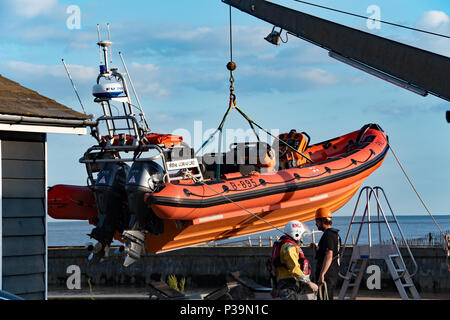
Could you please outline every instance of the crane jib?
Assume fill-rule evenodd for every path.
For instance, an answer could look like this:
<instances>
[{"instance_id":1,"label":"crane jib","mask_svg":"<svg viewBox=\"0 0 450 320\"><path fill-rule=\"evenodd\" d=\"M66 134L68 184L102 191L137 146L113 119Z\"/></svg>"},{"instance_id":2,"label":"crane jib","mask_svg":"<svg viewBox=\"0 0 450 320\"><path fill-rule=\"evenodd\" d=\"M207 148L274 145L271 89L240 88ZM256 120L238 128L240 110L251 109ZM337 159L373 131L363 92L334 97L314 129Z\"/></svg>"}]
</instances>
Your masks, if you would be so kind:
<instances>
[{"instance_id":1,"label":"crane jib","mask_svg":"<svg viewBox=\"0 0 450 320\"><path fill-rule=\"evenodd\" d=\"M302 39L328 50L332 56L344 58L346 62L367 72L371 73L411 91L424 95L429 93L446 100L450 101L450 83L447 78L450 73L450 58L431 52L336 23L266 1L262 0L221 0L225 3L289 32ZM360 68L361 64L372 70L371 72L364 68Z\"/></svg>"}]
</instances>

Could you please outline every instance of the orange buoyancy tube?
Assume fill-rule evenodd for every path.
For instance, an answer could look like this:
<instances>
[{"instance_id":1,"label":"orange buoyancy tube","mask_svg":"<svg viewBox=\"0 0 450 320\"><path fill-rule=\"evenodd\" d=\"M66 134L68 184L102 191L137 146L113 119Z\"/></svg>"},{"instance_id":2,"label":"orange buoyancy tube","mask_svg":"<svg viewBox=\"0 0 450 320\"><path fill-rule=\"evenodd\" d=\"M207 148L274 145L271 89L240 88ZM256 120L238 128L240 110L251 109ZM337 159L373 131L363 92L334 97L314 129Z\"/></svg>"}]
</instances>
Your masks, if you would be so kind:
<instances>
[{"instance_id":1,"label":"orange buoyancy tube","mask_svg":"<svg viewBox=\"0 0 450 320\"><path fill-rule=\"evenodd\" d=\"M178 136L170 134L150 133L143 138L143 143L147 145L148 144L164 145L165 148L170 148L179 145L183 140L182 136ZM128 134L124 135L115 135L111 138L108 136L103 136L99 146L105 147L109 140L112 146L117 146L121 144L129 146L133 144L135 137L131 135ZM123 139L123 141L120 140Z\"/></svg>"},{"instance_id":2,"label":"orange buoyancy tube","mask_svg":"<svg viewBox=\"0 0 450 320\"><path fill-rule=\"evenodd\" d=\"M167 148L168 148L179 145L183 140L182 136L179 136L168 134L151 133L144 138L144 143L148 142L148 144L162 144Z\"/></svg>"},{"instance_id":3,"label":"orange buoyancy tube","mask_svg":"<svg viewBox=\"0 0 450 320\"><path fill-rule=\"evenodd\" d=\"M318 163L309 164L302 167L292 168L264 174L254 173L246 176L225 180L197 183L187 180L182 181L178 184L166 183L160 191L147 195L147 203L158 216L163 219L191 220L213 216L218 214L223 215L237 211L236 207L231 201L242 203L246 209L253 210L255 214L269 211L273 208L279 206L291 207L311 205L311 202L329 197L334 193L339 193L339 189L350 188L359 183L381 164L388 150L385 132L372 128L368 128L363 135L359 136L360 131L356 131L345 136L312 146L305 151L318 152L324 160Z\"/></svg>"},{"instance_id":4,"label":"orange buoyancy tube","mask_svg":"<svg viewBox=\"0 0 450 320\"><path fill-rule=\"evenodd\" d=\"M91 220L97 217L97 209L93 191L88 186L60 185L62 184L51 187L48 191L48 213L52 218L57 219L89 220Z\"/></svg>"}]
</instances>

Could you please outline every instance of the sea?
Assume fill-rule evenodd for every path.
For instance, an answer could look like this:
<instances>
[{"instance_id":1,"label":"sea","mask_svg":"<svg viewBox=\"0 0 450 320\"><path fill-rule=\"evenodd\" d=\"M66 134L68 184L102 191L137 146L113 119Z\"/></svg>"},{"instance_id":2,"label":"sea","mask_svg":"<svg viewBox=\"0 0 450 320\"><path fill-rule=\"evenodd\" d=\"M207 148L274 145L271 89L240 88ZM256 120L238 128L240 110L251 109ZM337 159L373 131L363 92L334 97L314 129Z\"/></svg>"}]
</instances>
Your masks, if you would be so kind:
<instances>
[{"instance_id":1,"label":"sea","mask_svg":"<svg viewBox=\"0 0 450 320\"><path fill-rule=\"evenodd\" d=\"M442 241L442 237L437 227L429 215L401 215L397 216L398 224L390 223L391 232L395 239L401 239L403 234L404 238L414 243L426 245L431 242L436 244ZM48 247L75 246L86 246L91 243L96 243L88 235L94 227L86 221L59 220L48 222ZM359 244L367 244L369 239L369 232L368 224L363 224L360 231L361 224L354 223L350 227L351 216L337 216L333 218L333 227L339 230L343 245L346 237L347 239L347 244L355 243L357 239ZM269 231L218 241L214 243L206 243L209 245L259 245L259 238L264 246L269 242L271 237L274 239L282 235L281 231L273 229ZM391 237L386 224L382 223L379 228L377 224L370 224L371 233L371 242L375 244L379 242L391 241ZM304 244L308 244L313 241L318 243L321 233L316 228L314 220L305 223L312 233L304 238ZM444 233L450 233L450 215L435 215L434 219ZM357 222L361 221L361 216L356 216L352 222ZM119 241L114 241L111 245L121 245ZM391 221L394 219L386 217Z\"/></svg>"}]
</instances>

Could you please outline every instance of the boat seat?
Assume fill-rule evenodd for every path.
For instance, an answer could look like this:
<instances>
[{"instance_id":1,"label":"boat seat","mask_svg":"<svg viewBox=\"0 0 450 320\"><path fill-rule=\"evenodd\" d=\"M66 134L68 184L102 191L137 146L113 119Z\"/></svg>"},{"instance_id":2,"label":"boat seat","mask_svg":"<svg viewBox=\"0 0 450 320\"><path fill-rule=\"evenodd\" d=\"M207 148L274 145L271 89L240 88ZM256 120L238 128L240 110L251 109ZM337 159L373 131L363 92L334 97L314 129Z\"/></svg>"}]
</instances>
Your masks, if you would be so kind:
<instances>
[{"instance_id":1,"label":"boat seat","mask_svg":"<svg viewBox=\"0 0 450 320\"><path fill-rule=\"evenodd\" d=\"M220 163L220 175L222 176L234 173L241 173L243 176L251 174L253 172L273 172L276 167L276 160L275 153L270 145L264 142L247 142L243 143L234 143L230 145L230 149L227 153L222 153ZM202 172L204 179L213 179L216 177L217 163L217 153L208 153L199 158L199 163L201 163Z\"/></svg>"},{"instance_id":2,"label":"boat seat","mask_svg":"<svg viewBox=\"0 0 450 320\"><path fill-rule=\"evenodd\" d=\"M280 169L284 169L294 167L299 167L307 163L307 159L299 154L293 151L281 142L275 140L274 144L278 144L280 167ZM299 133L293 128L289 133L284 133L279 135L278 138L288 144L300 153L304 153L310 142L310 138L305 132Z\"/></svg>"},{"instance_id":3,"label":"boat seat","mask_svg":"<svg viewBox=\"0 0 450 320\"><path fill-rule=\"evenodd\" d=\"M246 142L242 143L232 143L230 146L230 150L227 155L232 159L234 163L248 165L252 165L260 169L255 171L261 171L261 169L265 172L274 172L276 165L276 160L275 153L271 146L264 142Z\"/></svg>"}]
</instances>

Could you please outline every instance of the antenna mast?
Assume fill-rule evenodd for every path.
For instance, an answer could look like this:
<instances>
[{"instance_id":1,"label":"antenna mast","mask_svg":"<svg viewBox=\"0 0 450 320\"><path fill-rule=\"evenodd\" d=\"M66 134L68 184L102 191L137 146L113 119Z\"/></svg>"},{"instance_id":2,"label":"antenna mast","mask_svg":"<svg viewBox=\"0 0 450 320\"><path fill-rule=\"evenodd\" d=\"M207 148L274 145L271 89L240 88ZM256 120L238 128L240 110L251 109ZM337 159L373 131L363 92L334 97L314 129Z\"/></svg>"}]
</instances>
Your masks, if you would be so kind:
<instances>
[{"instance_id":1,"label":"antenna mast","mask_svg":"<svg viewBox=\"0 0 450 320\"><path fill-rule=\"evenodd\" d=\"M97 29L98 39L98 43L97 43L98 45L101 41L100 32L100 28L98 23L97 25ZM101 48L99 45L99 59L101 65L102 63L102 59Z\"/></svg>"},{"instance_id":2,"label":"antenna mast","mask_svg":"<svg viewBox=\"0 0 450 320\"><path fill-rule=\"evenodd\" d=\"M63 58L62 61L62 62L66 71L70 81L72 85L77 97L82 109L84 114L86 115L86 112L79 95L75 85L72 79L71 75L67 66Z\"/></svg>"},{"instance_id":3,"label":"antenna mast","mask_svg":"<svg viewBox=\"0 0 450 320\"><path fill-rule=\"evenodd\" d=\"M145 126L148 131L149 129L149 128L144 112L139 99L136 92L134 85L129 72L127 68L121 52L119 52L119 55L123 64L125 70L128 78L130 82L134 95L136 99L141 113L140 112L141 121Z\"/></svg>"},{"instance_id":4,"label":"antenna mast","mask_svg":"<svg viewBox=\"0 0 450 320\"><path fill-rule=\"evenodd\" d=\"M108 41L111 42L110 35L110 25L111 24L107 23L107 29L108 37ZM112 62L112 46L109 51L110 61L111 64Z\"/></svg>"}]
</instances>

